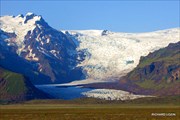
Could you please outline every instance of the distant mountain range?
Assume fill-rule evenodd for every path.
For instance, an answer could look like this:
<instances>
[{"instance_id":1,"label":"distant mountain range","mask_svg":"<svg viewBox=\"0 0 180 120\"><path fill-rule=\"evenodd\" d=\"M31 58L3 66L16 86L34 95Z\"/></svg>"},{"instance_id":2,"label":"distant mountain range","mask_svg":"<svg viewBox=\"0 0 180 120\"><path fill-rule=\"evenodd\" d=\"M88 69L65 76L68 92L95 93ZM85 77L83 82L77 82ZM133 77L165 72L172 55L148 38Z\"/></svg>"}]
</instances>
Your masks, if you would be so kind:
<instances>
[{"instance_id":1,"label":"distant mountain range","mask_svg":"<svg viewBox=\"0 0 180 120\"><path fill-rule=\"evenodd\" d=\"M65 83L81 80L79 84L83 81L84 84L106 81L117 81L122 78L119 83L123 84L127 83L129 84L123 88L127 89L130 84L129 90L139 93L168 94L179 94L178 88L179 88L180 65L179 56L179 41L180 29L178 28L145 33L123 33L113 32L106 30L64 30L60 31L50 27L46 21L40 16L33 13L28 13L24 17L23 15L13 16L4 16L0 17L0 54L1 80L0 85L3 86L1 94L6 95L5 85L9 85L6 78L9 78L4 73L13 74L20 76L20 82L24 84L24 89L26 89L26 80L24 77L34 84ZM20 98L25 99L26 94L22 91ZM17 96L13 96L13 98L19 98L18 94ZM13 76L11 80L16 80ZM38 90L33 88L34 92ZM34 86L30 86L30 88Z\"/></svg>"}]
</instances>

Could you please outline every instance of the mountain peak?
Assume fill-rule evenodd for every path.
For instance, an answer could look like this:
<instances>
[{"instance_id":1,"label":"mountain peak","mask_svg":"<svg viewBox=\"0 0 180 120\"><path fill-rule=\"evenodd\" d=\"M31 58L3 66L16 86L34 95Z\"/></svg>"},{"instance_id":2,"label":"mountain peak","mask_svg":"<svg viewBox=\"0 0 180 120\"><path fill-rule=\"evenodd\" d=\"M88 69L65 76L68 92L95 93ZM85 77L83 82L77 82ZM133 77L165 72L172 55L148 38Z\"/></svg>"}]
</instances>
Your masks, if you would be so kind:
<instances>
[{"instance_id":1,"label":"mountain peak","mask_svg":"<svg viewBox=\"0 0 180 120\"><path fill-rule=\"evenodd\" d=\"M103 35L101 36L107 35L113 32L109 31L110 30L103 30L101 35Z\"/></svg>"},{"instance_id":2,"label":"mountain peak","mask_svg":"<svg viewBox=\"0 0 180 120\"><path fill-rule=\"evenodd\" d=\"M34 13L30 12L29 11L26 15L26 16L35 15Z\"/></svg>"},{"instance_id":3,"label":"mountain peak","mask_svg":"<svg viewBox=\"0 0 180 120\"><path fill-rule=\"evenodd\" d=\"M29 20L34 19L35 21L39 21L43 18L42 17L30 12L28 12L24 18L24 23L27 23Z\"/></svg>"},{"instance_id":4,"label":"mountain peak","mask_svg":"<svg viewBox=\"0 0 180 120\"><path fill-rule=\"evenodd\" d=\"M46 28L49 27L48 25L43 18L39 15L37 15L33 13L28 12L28 13L24 15L20 14L14 17L12 16L4 16L0 17L1 24L0 29L5 32L11 33L15 33L18 37L17 38L18 46L21 46L23 43L24 38L30 30L32 32L37 26L41 26Z\"/></svg>"},{"instance_id":5,"label":"mountain peak","mask_svg":"<svg viewBox=\"0 0 180 120\"><path fill-rule=\"evenodd\" d=\"M19 18L24 18L24 15L22 14L20 14L15 17Z\"/></svg>"}]
</instances>

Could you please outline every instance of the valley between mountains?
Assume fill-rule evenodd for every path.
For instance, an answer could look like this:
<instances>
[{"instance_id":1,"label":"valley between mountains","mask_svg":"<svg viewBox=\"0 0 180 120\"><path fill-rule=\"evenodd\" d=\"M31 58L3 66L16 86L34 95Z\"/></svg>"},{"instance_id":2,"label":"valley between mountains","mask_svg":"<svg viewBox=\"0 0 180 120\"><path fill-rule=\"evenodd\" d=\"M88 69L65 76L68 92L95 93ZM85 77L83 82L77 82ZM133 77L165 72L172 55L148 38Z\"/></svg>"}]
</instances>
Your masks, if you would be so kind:
<instances>
[{"instance_id":1,"label":"valley between mountains","mask_svg":"<svg viewBox=\"0 0 180 120\"><path fill-rule=\"evenodd\" d=\"M10 16L1 16L0 19L0 101L16 101L16 102L34 99L48 99L52 98L61 99L72 99L84 97L89 97L108 100L128 100L147 97L168 96L180 96L180 28L176 28L144 33L128 33L114 32L106 30L57 30L48 25L42 16L31 13L27 13L26 15Z\"/></svg>"}]
</instances>

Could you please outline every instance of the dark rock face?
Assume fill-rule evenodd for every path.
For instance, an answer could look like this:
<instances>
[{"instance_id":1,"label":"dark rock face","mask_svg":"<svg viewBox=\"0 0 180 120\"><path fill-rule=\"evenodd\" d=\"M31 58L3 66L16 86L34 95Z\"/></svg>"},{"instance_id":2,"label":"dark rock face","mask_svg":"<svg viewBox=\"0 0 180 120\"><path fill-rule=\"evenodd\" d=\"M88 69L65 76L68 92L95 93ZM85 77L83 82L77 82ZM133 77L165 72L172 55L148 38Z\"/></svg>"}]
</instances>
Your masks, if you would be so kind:
<instances>
[{"instance_id":1,"label":"dark rock face","mask_svg":"<svg viewBox=\"0 0 180 120\"><path fill-rule=\"evenodd\" d=\"M136 81L146 79L151 79L155 81L161 80L163 79L167 79L167 80L171 78L176 78L177 81L179 78L179 72L180 66L172 65L166 66L166 63L159 61L161 62L154 62L149 65L145 66L146 67L136 69L137 72L135 76L132 76L129 78ZM173 77L173 76L177 76L178 77Z\"/></svg>"},{"instance_id":2,"label":"dark rock face","mask_svg":"<svg viewBox=\"0 0 180 120\"><path fill-rule=\"evenodd\" d=\"M103 30L101 34L103 36L109 35L110 34L114 34L110 31L108 30Z\"/></svg>"},{"instance_id":3,"label":"dark rock face","mask_svg":"<svg viewBox=\"0 0 180 120\"><path fill-rule=\"evenodd\" d=\"M43 25L40 29L38 26L33 30L32 34L30 31L25 37L25 42L24 40L25 46L25 51L27 52L23 52L19 55L21 56L28 59L28 60L33 61L33 60L32 56L27 56L32 52L38 60L33 63L37 65L37 68L41 73L46 75L50 77L53 82L56 82L57 80L63 82L67 81L68 82L67 76L71 68L68 66L74 66L75 63L72 62L75 56L70 56L68 52L69 51L75 51L75 47L67 37L62 33L53 29L54 28L48 27L44 27Z\"/></svg>"},{"instance_id":4,"label":"dark rock face","mask_svg":"<svg viewBox=\"0 0 180 120\"><path fill-rule=\"evenodd\" d=\"M32 63L31 62L26 60L15 53L15 51L17 48L17 47L14 43L12 46L8 46L6 42L4 41L3 40L2 35L10 38L10 40L15 38L11 37L13 36L10 36L2 31L1 30L1 35L0 40L1 38L0 51L0 66L11 71L23 74L23 75L28 77L33 83L38 84L39 82L46 83L50 83L51 81L49 77L37 71L36 66L32 65Z\"/></svg>"},{"instance_id":5,"label":"dark rock face","mask_svg":"<svg viewBox=\"0 0 180 120\"><path fill-rule=\"evenodd\" d=\"M31 19L35 16L35 14L31 13L33 14L26 15L25 18L24 23L28 23L26 22ZM23 17L23 16L22 15L22 17Z\"/></svg>"},{"instance_id":6,"label":"dark rock face","mask_svg":"<svg viewBox=\"0 0 180 120\"><path fill-rule=\"evenodd\" d=\"M145 57L142 57L138 66L126 76L123 79L127 81L131 84L139 87L140 88L135 91L138 93L143 93L144 90L148 91L152 91L149 93L159 95L180 95L180 91L178 90L180 87L180 42L174 44L170 44L167 48L163 48L152 53Z\"/></svg>"}]
</instances>

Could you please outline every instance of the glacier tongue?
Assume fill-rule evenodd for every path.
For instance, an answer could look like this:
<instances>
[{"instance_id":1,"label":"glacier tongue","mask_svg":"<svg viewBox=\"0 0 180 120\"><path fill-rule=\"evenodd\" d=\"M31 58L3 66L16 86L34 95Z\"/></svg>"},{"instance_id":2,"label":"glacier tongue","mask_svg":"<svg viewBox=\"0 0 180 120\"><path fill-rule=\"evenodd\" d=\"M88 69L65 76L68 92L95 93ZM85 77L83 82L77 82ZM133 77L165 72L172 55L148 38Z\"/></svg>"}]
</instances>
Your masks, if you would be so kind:
<instances>
[{"instance_id":1,"label":"glacier tongue","mask_svg":"<svg viewBox=\"0 0 180 120\"><path fill-rule=\"evenodd\" d=\"M79 43L77 50L80 51L85 49L87 53L84 61L77 65L83 67L83 70L86 75L86 78L95 80L99 81L104 80L115 80L129 72L135 68L139 62L141 56L145 56L150 52L152 52L161 48L165 47L170 43L174 43L179 41L180 39L179 34L180 36L180 29L178 28L174 28L176 29L171 29L165 30L146 33L119 33L111 32L111 34L102 35L103 30L72 30L64 32L67 33L75 38Z\"/></svg>"},{"instance_id":2,"label":"glacier tongue","mask_svg":"<svg viewBox=\"0 0 180 120\"><path fill-rule=\"evenodd\" d=\"M87 97L97 98L107 100L131 100L139 98L148 97L153 97L155 96L143 95L135 95L135 94L120 90L106 89L95 89L90 91L84 92L81 93L81 94Z\"/></svg>"}]
</instances>

